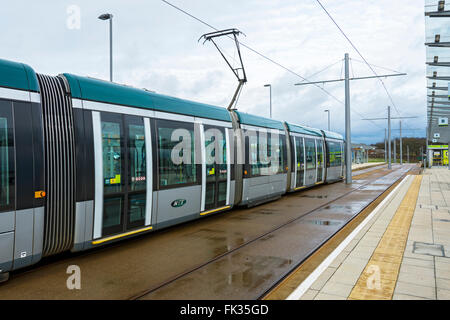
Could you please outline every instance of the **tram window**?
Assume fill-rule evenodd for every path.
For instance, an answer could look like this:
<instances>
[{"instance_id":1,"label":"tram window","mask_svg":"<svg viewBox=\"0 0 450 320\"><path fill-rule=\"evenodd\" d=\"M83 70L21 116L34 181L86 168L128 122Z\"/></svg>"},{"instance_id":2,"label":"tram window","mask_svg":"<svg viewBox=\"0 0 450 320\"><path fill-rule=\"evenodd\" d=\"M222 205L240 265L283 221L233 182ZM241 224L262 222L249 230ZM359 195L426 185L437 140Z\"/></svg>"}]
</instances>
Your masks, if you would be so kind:
<instances>
[{"instance_id":1,"label":"tram window","mask_svg":"<svg viewBox=\"0 0 450 320\"><path fill-rule=\"evenodd\" d=\"M297 163L296 165L297 171L305 169L304 168L304 152L303 139L299 137L297 137L296 140L297 159Z\"/></svg>"},{"instance_id":2,"label":"tram window","mask_svg":"<svg viewBox=\"0 0 450 320\"><path fill-rule=\"evenodd\" d=\"M129 222L132 223L139 221L141 221L145 219L146 200L146 195L147 194L143 193L142 194L138 194L132 195L129 196L128 206L129 206L128 210Z\"/></svg>"},{"instance_id":3,"label":"tram window","mask_svg":"<svg viewBox=\"0 0 450 320\"><path fill-rule=\"evenodd\" d=\"M318 167L323 167L324 159L323 149L323 145L322 140L316 140L317 144L317 151Z\"/></svg>"},{"instance_id":4,"label":"tram window","mask_svg":"<svg viewBox=\"0 0 450 320\"><path fill-rule=\"evenodd\" d=\"M116 227L116 228L122 224L122 215L123 197L116 197L112 198L104 198L103 221L103 228L112 228Z\"/></svg>"},{"instance_id":5,"label":"tram window","mask_svg":"<svg viewBox=\"0 0 450 320\"><path fill-rule=\"evenodd\" d=\"M129 139L128 144L129 148L130 174L129 172L130 177L129 182L131 191L137 191L146 189L146 163L145 136L144 125L130 124L129 127Z\"/></svg>"},{"instance_id":6,"label":"tram window","mask_svg":"<svg viewBox=\"0 0 450 320\"><path fill-rule=\"evenodd\" d=\"M249 144L249 160L251 167L251 175L254 176L259 176L260 174L260 160L258 155L259 149L259 136L257 132L255 131L250 131L248 136L249 137L245 138L249 140L248 146Z\"/></svg>"},{"instance_id":7,"label":"tram window","mask_svg":"<svg viewBox=\"0 0 450 320\"><path fill-rule=\"evenodd\" d=\"M286 139L285 135L279 135L279 142L277 151L278 153L279 164L278 169L278 173L284 173L287 166L287 154L286 143Z\"/></svg>"},{"instance_id":8,"label":"tram window","mask_svg":"<svg viewBox=\"0 0 450 320\"><path fill-rule=\"evenodd\" d=\"M225 130L222 128L213 127L209 126L205 126L205 141L206 159L207 181L215 181L216 176L221 179L227 179L227 170L226 147L226 143Z\"/></svg>"},{"instance_id":9,"label":"tram window","mask_svg":"<svg viewBox=\"0 0 450 320\"><path fill-rule=\"evenodd\" d=\"M12 119L10 107L5 107L1 106L0 113L0 211L8 210L13 208L14 182L14 155L13 134L11 124L11 119Z\"/></svg>"},{"instance_id":10,"label":"tram window","mask_svg":"<svg viewBox=\"0 0 450 320\"><path fill-rule=\"evenodd\" d=\"M260 173L260 168L258 162L258 140L257 136L255 137L251 137L250 140L249 144L250 148L250 153L251 175L254 176L258 176Z\"/></svg>"},{"instance_id":11,"label":"tram window","mask_svg":"<svg viewBox=\"0 0 450 320\"><path fill-rule=\"evenodd\" d=\"M258 176L264 174L272 174L283 173L287 164L286 146L285 135L276 135L270 133L253 131L248 135L249 143L249 156L251 167L251 176ZM269 170L261 170L266 167ZM278 141L274 140L278 136ZM274 156L271 152L275 152Z\"/></svg>"},{"instance_id":12,"label":"tram window","mask_svg":"<svg viewBox=\"0 0 450 320\"><path fill-rule=\"evenodd\" d=\"M103 157L103 166L104 188L105 194L117 193L122 191L123 180L122 173L122 158L121 119L113 122L113 121L102 120L102 135Z\"/></svg>"},{"instance_id":13,"label":"tram window","mask_svg":"<svg viewBox=\"0 0 450 320\"><path fill-rule=\"evenodd\" d=\"M328 143L329 151L330 167L337 167L341 166L342 161L342 157L341 144L337 142L333 142L329 141Z\"/></svg>"},{"instance_id":14,"label":"tram window","mask_svg":"<svg viewBox=\"0 0 450 320\"><path fill-rule=\"evenodd\" d=\"M194 134L194 124L163 120L157 120L158 141L159 159L159 186L164 188L167 187L176 187L185 184L192 184L197 182L195 159ZM172 153L177 150L180 150L177 155L176 163L172 160ZM187 134L190 141L184 141L183 134ZM184 145L180 149L180 143Z\"/></svg>"},{"instance_id":15,"label":"tram window","mask_svg":"<svg viewBox=\"0 0 450 320\"><path fill-rule=\"evenodd\" d=\"M311 139L305 139L306 157L306 169L315 169L316 165L316 160L315 141Z\"/></svg>"}]
</instances>

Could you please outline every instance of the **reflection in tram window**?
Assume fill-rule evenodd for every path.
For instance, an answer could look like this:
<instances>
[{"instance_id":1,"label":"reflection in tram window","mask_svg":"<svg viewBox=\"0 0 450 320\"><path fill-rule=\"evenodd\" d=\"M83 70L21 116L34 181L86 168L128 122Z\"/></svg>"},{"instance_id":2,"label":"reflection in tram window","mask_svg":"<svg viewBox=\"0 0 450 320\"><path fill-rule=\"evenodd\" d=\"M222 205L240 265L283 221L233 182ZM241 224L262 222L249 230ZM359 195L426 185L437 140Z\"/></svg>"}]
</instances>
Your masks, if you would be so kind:
<instances>
[{"instance_id":1,"label":"reflection in tram window","mask_svg":"<svg viewBox=\"0 0 450 320\"><path fill-rule=\"evenodd\" d=\"M215 188L216 184L214 183L208 184L208 187L206 188L205 197L205 207L208 208L212 207L214 206L215 198Z\"/></svg>"},{"instance_id":2,"label":"reflection in tram window","mask_svg":"<svg viewBox=\"0 0 450 320\"><path fill-rule=\"evenodd\" d=\"M129 222L131 223L144 220L145 219L146 199L146 193L142 194L130 195L128 200L129 204L128 212L129 218Z\"/></svg>"},{"instance_id":3,"label":"reflection in tram window","mask_svg":"<svg viewBox=\"0 0 450 320\"><path fill-rule=\"evenodd\" d=\"M189 123L161 120L157 120L158 139L159 159L159 187L178 187L182 184L192 184L197 182L195 161L194 134L194 125ZM188 152L189 163L183 163L177 164L172 161L172 152L177 145L181 142L183 142L183 137L178 137L172 142L172 133L178 129L183 129L190 134L191 146L190 150L182 150L179 155L181 158L185 156L184 152Z\"/></svg>"},{"instance_id":4,"label":"reflection in tram window","mask_svg":"<svg viewBox=\"0 0 450 320\"><path fill-rule=\"evenodd\" d=\"M315 141L312 139L305 139L306 157L306 169L315 169L316 165L316 160Z\"/></svg>"},{"instance_id":5,"label":"reflection in tram window","mask_svg":"<svg viewBox=\"0 0 450 320\"><path fill-rule=\"evenodd\" d=\"M121 218L122 220L122 197L115 197L113 198L104 198L103 221L103 225L104 231L106 228L119 227L122 223Z\"/></svg>"},{"instance_id":6,"label":"reflection in tram window","mask_svg":"<svg viewBox=\"0 0 450 320\"><path fill-rule=\"evenodd\" d=\"M114 122L102 121L102 135L103 157L103 167L104 189L104 193L114 193L122 191L122 177L121 170L122 172L121 141L121 126L120 122Z\"/></svg>"},{"instance_id":7,"label":"reflection in tram window","mask_svg":"<svg viewBox=\"0 0 450 320\"><path fill-rule=\"evenodd\" d=\"M129 182L131 191L146 190L146 169L145 134L143 125L139 125L129 124L129 147L130 175Z\"/></svg>"},{"instance_id":8,"label":"reflection in tram window","mask_svg":"<svg viewBox=\"0 0 450 320\"><path fill-rule=\"evenodd\" d=\"M221 203L223 202L224 204L226 201L227 187L227 183L225 180L224 182L220 182L218 185L219 190L218 191L218 202Z\"/></svg>"}]
</instances>

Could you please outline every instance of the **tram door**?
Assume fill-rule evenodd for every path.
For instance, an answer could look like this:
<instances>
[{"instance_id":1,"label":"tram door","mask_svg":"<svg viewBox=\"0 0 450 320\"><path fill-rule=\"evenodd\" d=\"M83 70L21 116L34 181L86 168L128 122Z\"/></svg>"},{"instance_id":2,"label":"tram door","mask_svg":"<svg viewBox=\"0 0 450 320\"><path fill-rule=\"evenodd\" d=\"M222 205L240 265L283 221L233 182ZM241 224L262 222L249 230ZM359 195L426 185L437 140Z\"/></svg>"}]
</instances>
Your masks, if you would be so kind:
<instances>
[{"instance_id":1,"label":"tram door","mask_svg":"<svg viewBox=\"0 0 450 320\"><path fill-rule=\"evenodd\" d=\"M206 211L226 206L227 202L227 189L228 185L227 181L228 177L227 154L226 129L221 127L215 127L204 125L205 149L205 173L204 177L206 177L205 191L204 210L202 211Z\"/></svg>"},{"instance_id":2,"label":"tram door","mask_svg":"<svg viewBox=\"0 0 450 320\"><path fill-rule=\"evenodd\" d=\"M295 188L300 188L305 185L304 184L305 161L305 152L304 139L301 137L294 137L296 152L296 161L295 165L296 171L296 183Z\"/></svg>"},{"instance_id":3,"label":"tram door","mask_svg":"<svg viewBox=\"0 0 450 320\"><path fill-rule=\"evenodd\" d=\"M151 169L148 164L147 158L152 154L145 147L151 148L151 142L149 142L150 124L149 119L133 116L108 113L101 112L100 119L101 140L97 138L101 144L101 159L96 158L96 170L100 169L99 164L102 170L103 199L96 199L104 202L101 212L101 227L94 236L104 236L121 233L143 227L151 223L151 192L147 193L147 188L151 186ZM96 216L98 213L98 208L96 208Z\"/></svg>"},{"instance_id":4,"label":"tram door","mask_svg":"<svg viewBox=\"0 0 450 320\"><path fill-rule=\"evenodd\" d=\"M316 183L323 182L324 166L324 150L323 141L321 140L316 140L316 144L317 150L316 148L317 164L317 174Z\"/></svg>"}]
</instances>

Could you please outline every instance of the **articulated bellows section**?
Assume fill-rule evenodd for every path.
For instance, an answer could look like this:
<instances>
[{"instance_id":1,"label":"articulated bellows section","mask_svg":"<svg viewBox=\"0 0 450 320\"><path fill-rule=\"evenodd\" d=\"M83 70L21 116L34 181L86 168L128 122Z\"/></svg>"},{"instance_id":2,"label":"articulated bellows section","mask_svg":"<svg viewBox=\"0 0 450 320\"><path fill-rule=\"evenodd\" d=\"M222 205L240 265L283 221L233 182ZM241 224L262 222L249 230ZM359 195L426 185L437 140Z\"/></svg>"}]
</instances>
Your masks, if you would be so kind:
<instances>
[{"instance_id":1,"label":"articulated bellows section","mask_svg":"<svg viewBox=\"0 0 450 320\"><path fill-rule=\"evenodd\" d=\"M68 250L72 247L74 236L75 204L74 196L76 183L75 170L75 151L73 117L70 95L68 95L69 89L62 78L43 75L38 75L41 92L41 100L43 112L45 158L46 186L47 194L45 206L45 222L43 255L47 256Z\"/></svg>"}]
</instances>

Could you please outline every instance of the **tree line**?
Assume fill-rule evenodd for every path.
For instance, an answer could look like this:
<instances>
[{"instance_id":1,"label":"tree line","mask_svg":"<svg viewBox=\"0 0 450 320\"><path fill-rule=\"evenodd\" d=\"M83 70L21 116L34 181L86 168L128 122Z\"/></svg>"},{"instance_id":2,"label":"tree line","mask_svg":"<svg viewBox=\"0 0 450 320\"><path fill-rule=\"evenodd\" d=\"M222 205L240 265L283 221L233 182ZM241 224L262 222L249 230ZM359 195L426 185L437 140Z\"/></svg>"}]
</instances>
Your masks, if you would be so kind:
<instances>
[{"instance_id":1,"label":"tree line","mask_svg":"<svg viewBox=\"0 0 450 320\"><path fill-rule=\"evenodd\" d=\"M420 151L426 152L426 138L404 137L402 141L403 161L407 161L407 149L409 146L409 154L410 162L416 162L420 161L422 156ZM369 157L373 158L373 157L377 158L384 159L384 153L385 145L384 141L380 142L371 145L377 148L369 153ZM398 160L400 157L400 138L396 138L391 141L396 144L396 148L397 158ZM391 151L392 153L394 148L393 143L391 147Z\"/></svg>"}]
</instances>

